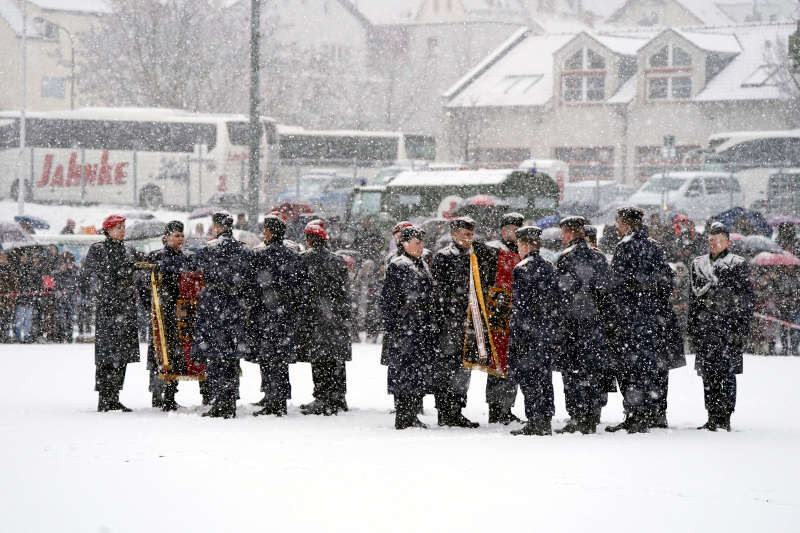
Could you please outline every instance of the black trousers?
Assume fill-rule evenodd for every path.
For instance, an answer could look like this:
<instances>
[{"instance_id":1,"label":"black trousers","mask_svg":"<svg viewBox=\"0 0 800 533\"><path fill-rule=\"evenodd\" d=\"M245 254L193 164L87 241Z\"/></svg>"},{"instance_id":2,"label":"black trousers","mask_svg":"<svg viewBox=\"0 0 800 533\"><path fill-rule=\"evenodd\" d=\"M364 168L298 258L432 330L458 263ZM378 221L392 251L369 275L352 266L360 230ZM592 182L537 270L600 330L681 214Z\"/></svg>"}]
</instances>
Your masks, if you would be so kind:
<instances>
[{"instance_id":1,"label":"black trousers","mask_svg":"<svg viewBox=\"0 0 800 533\"><path fill-rule=\"evenodd\" d=\"M704 389L704 397L706 409L710 415L730 416L735 410L737 386L736 374L728 370L714 369L705 368L702 377Z\"/></svg>"},{"instance_id":2,"label":"black trousers","mask_svg":"<svg viewBox=\"0 0 800 533\"><path fill-rule=\"evenodd\" d=\"M233 404L234 406L238 396L239 382L239 363L237 359L231 358L209 357L206 364L207 372L207 380L210 391L212 405L223 406Z\"/></svg>"},{"instance_id":3,"label":"black trousers","mask_svg":"<svg viewBox=\"0 0 800 533\"><path fill-rule=\"evenodd\" d=\"M105 396L117 394L123 388L126 371L127 363L119 364L96 364L95 383L95 390Z\"/></svg>"},{"instance_id":4,"label":"black trousers","mask_svg":"<svg viewBox=\"0 0 800 533\"><path fill-rule=\"evenodd\" d=\"M641 418L656 417L666 413L667 406L668 368L651 368L646 372L632 372L622 373L617 379L623 398L623 407L626 415L633 415Z\"/></svg>"},{"instance_id":5,"label":"black trousers","mask_svg":"<svg viewBox=\"0 0 800 533\"><path fill-rule=\"evenodd\" d=\"M496 407L503 411L507 411L511 409L516 401L517 391L517 384L512 380L494 376L489 374L487 378L485 394L486 398L486 403L491 407Z\"/></svg>"},{"instance_id":6,"label":"black trousers","mask_svg":"<svg viewBox=\"0 0 800 533\"><path fill-rule=\"evenodd\" d=\"M260 363L261 383L261 389L268 401L285 401L291 398L291 386L289 378L289 364L280 362L278 363Z\"/></svg>"},{"instance_id":7,"label":"black trousers","mask_svg":"<svg viewBox=\"0 0 800 533\"><path fill-rule=\"evenodd\" d=\"M437 368L434 372L433 388L435 399L436 410L451 411L459 410L466 406L467 400L467 394L471 378L471 371L460 366L456 368Z\"/></svg>"},{"instance_id":8,"label":"black trousers","mask_svg":"<svg viewBox=\"0 0 800 533\"><path fill-rule=\"evenodd\" d=\"M312 374L312 378L314 385L314 390L313 394L314 398L321 401L340 402L345 400L346 392L346 366L344 361L327 361L325 362L317 362L311 363Z\"/></svg>"},{"instance_id":9,"label":"black trousers","mask_svg":"<svg viewBox=\"0 0 800 533\"><path fill-rule=\"evenodd\" d=\"M544 370L533 371L527 372L522 376L518 378L519 386L524 398L525 410L525 415L528 420L543 418L551 419L555 413L554 400L554 393L552 377L552 371L544 369Z\"/></svg>"},{"instance_id":10,"label":"black trousers","mask_svg":"<svg viewBox=\"0 0 800 533\"><path fill-rule=\"evenodd\" d=\"M566 405L567 411L571 418L576 419L594 416L598 416L603 406L602 397L603 392L599 378L590 372L584 371L564 371L562 375Z\"/></svg>"}]
</instances>

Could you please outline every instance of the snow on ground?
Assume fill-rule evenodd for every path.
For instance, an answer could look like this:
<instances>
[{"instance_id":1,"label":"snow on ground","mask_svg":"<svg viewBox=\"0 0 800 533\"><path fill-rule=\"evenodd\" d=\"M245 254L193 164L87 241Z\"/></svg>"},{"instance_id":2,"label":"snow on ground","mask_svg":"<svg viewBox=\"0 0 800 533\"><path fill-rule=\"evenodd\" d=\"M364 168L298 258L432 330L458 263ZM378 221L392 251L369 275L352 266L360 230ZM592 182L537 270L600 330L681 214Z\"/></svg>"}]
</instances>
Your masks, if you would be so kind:
<instances>
[{"instance_id":1,"label":"snow on ground","mask_svg":"<svg viewBox=\"0 0 800 533\"><path fill-rule=\"evenodd\" d=\"M671 373L670 429L639 435L600 433L592 436L512 437L504 426L487 426L483 373L474 373L466 415L483 423L478 430L436 428L432 398L427 396L425 420L432 429L395 431L377 345L357 344L348 371L349 413L332 417L303 417L297 406L311 399L310 367L303 363L290 369L294 395L287 418L252 417L249 403L260 399L258 367L243 362L242 397L235 420L201 419L197 383L181 383L178 402L187 407L172 415L150 408L145 363L130 365L122 400L134 413L95 413L92 345L0 345L0 435L0 532L347 531L588 531L800 531L800 401L796 386L800 373L800 358L746 358L732 433L707 433L692 429L705 421L700 381L689 367ZM621 420L621 401L615 393L603 414L603 424ZM556 374L557 426L562 425L565 414L560 377ZM520 398L514 410L523 415Z\"/></svg>"}]
</instances>

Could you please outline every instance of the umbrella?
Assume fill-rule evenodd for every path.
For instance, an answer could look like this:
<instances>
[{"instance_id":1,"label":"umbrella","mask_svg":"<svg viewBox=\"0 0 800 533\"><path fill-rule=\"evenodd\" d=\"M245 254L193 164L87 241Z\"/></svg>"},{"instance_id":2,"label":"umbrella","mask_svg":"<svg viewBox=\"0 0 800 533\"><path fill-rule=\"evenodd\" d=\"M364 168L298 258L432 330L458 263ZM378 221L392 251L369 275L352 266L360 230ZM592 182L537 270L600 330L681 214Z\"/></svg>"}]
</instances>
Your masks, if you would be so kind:
<instances>
[{"instance_id":1,"label":"umbrella","mask_svg":"<svg viewBox=\"0 0 800 533\"><path fill-rule=\"evenodd\" d=\"M165 224L164 222L156 220L149 220L147 221L142 221L135 224L126 231L126 240L136 240L162 236L164 234Z\"/></svg>"},{"instance_id":2,"label":"umbrella","mask_svg":"<svg viewBox=\"0 0 800 533\"><path fill-rule=\"evenodd\" d=\"M49 223L42 219L34 216L28 215L18 215L14 217L14 221L18 223L25 222L29 224L32 228L37 229L50 229Z\"/></svg>"},{"instance_id":3,"label":"umbrella","mask_svg":"<svg viewBox=\"0 0 800 533\"><path fill-rule=\"evenodd\" d=\"M16 224L5 222L0 222L0 243L16 243L33 245L35 242L32 237Z\"/></svg>"},{"instance_id":4,"label":"umbrella","mask_svg":"<svg viewBox=\"0 0 800 533\"><path fill-rule=\"evenodd\" d=\"M536 221L534 225L539 227L543 229L551 228L557 226L559 223L559 217L554 215L547 217L543 218Z\"/></svg>"},{"instance_id":5,"label":"umbrella","mask_svg":"<svg viewBox=\"0 0 800 533\"><path fill-rule=\"evenodd\" d=\"M769 236L772 234L772 229L764 217L759 211L747 210L741 207L735 207L710 218L720 222L730 229L739 229L733 227L736 220L743 217L750 225L754 233Z\"/></svg>"},{"instance_id":6,"label":"umbrella","mask_svg":"<svg viewBox=\"0 0 800 533\"><path fill-rule=\"evenodd\" d=\"M558 227L551 227L543 230L540 238L544 241L558 241L560 244L561 238L561 229Z\"/></svg>"},{"instance_id":7,"label":"umbrella","mask_svg":"<svg viewBox=\"0 0 800 533\"><path fill-rule=\"evenodd\" d=\"M759 235L751 235L747 236L743 236L741 239L733 242L733 246L737 253L744 253L750 255L754 255L761 252L775 252L779 253L783 250L776 242L766 237Z\"/></svg>"},{"instance_id":8,"label":"umbrella","mask_svg":"<svg viewBox=\"0 0 800 533\"><path fill-rule=\"evenodd\" d=\"M199 207L195 209L189 214L188 219L194 219L203 218L211 216L216 211L211 207L206 207Z\"/></svg>"},{"instance_id":9,"label":"umbrella","mask_svg":"<svg viewBox=\"0 0 800 533\"><path fill-rule=\"evenodd\" d=\"M126 219L131 220L151 220L155 218L155 215L151 213L142 211L136 211L132 212L126 213L124 215Z\"/></svg>"},{"instance_id":10,"label":"umbrella","mask_svg":"<svg viewBox=\"0 0 800 533\"><path fill-rule=\"evenodd\" d=\"M504 207L509 205L499 198L491 195L479 194L480 195L475 195L466 199L461 202L459 207L468 205L479 206Z\"/></svg>"},{"instance_id":11,"label":"umbrella","mask_svg":"<svg viewBox=\"0 0 800 533\"><path fill-rule=\"evenodd\" d=\"M263 243L263 239L254 233L244 230L234 230L234 238L239 241L244 243L247 246L251 248L258 246Z\"/></svg>"},{"instance_id":12,"label":"umbrella","mask_svg":"<svg viewBox=\"0 0 800 533\"><path fill-rule=\"evenodd\" d=\"M752 265L767 266L795 266L800 265L800 259L790 253L786 252L777 253L761 252L754 257L751 261Z\"/></svg>"},{"instance_id":13,"label":"umbrella","mask_svg":"<svg viewBox=\"0 0 800 533\"><path fill-rule=\"evenodd\" d=\"M272 207L268 212L277 212L283 214L289 222L296 220L301 214L309 214L315 212L309 204L301 202L296 202L284 201Z\"/></svg>"},{"instance_id":14,"label":"umbrella","mask_svg":"<svg viewBox=\"0 0 800 533\"><path fill-rule=\"evenodd\" d=\"M781 216L777 217L769 218L769 225L775 227L779 226L781 224L786 223L800 226L800 218L793 217L789 216Z\"/></svg>"}]
</instances>

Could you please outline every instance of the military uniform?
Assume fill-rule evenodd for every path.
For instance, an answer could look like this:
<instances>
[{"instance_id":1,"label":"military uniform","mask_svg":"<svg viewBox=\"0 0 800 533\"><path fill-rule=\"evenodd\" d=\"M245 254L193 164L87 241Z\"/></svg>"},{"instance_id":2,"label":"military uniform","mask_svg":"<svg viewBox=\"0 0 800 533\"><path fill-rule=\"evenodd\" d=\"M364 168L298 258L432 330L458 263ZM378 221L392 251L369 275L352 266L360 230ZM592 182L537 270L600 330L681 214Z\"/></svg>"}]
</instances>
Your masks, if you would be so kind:
<instances>
[{"instance_id":1,"label":"military uniform","mask_svg":"<svg viewBox=\"0 0 800 533\"><path fill-rule=\"evenodd\" d=\"M610 374L606 330L608 326L608 287L609 273L607 261L602 253L588 246L584 237L580 236L569 242L559 257L556 268L558 288L560 327L560 347L556 367L562 374L567 410L571 419L564 431L579 431L592 434L598 424L603 403L602 396L605 392Z\"/></svg>"},{"instance_id":2,"label":"military uniform","mask_svg":"<svg viewBox=\"0 0 800 533\"><path fill-rule=\"evenodd\" d=\"M736 398L736 375L743 372L743 350L748 336L754 308L754 296L747 263L742 257L731 253L726 249L716 256L704 255L694 259L691 270L691 290L688 325L688 331L697 352L695 367L703 381L705 405L709 418L704 428L711 429L722 428L730 430L730 418L735 408Z\"/></svg>"},{"instance_id":3,"label":"military uniform","mask_svg":"<svg viewBox=\"0 0 800 533\"><path fill-rule=\"evenodd\" d=\"M534 250L529 253L513 270L512 306L508 358L508 369L509 379L520 387L524 398L527 423L525 428L511 433L516 434L535 434L542 435L550 433L551 420L555 412L552 373L552 363L558 308L557 280L554 267ZM516 233L525 232L538 238L542 230L534 227L523 227Z\"/></svg>"},{"instance_id":4,"label":"military uniform","mask_svg":"<svg viewBox=\"0 0 800 533\"><path fill-rule=\"evenodd\" d=\"M625 429L631 432L646 431L650 427L657 426L665 409L669 368L667 334L665 327L666 314L673 285L674 274L666 261L663 249L656 241L648 238L645 228L637 228L628 233L616 247L611 267L611 288L615 310L615 372L623 397L626 419L624 424L607 430ZM634 208L633 212L641 221L641 211Z\"/></svg>"}]
</instances>

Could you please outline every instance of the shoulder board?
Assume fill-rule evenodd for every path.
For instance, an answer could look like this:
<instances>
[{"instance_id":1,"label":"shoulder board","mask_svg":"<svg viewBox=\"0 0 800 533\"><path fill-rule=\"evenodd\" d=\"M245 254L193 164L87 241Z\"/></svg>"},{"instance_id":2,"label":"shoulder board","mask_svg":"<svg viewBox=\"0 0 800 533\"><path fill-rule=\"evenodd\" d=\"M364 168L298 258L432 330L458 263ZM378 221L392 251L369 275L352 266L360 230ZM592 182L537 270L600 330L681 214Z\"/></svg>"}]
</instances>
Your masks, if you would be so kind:
<instances>
[{"instance_id":1,"label":"shoulder board","mask_svg":"<svg viewBox=\"0 0 800 533\"><path fill-rule=\"evenodd\" d=\"M411 259L404 255L400 255L392 259L391 264L394 264L398 266L403 265L408 265L412 264Z\"/></svg>"},{"instance_id":2,"label":"shoulder board","mask_svg":"<svg viewBox=\"0 0 800 533\"><path fill-rule=\"evenodd\" d=\"M621 244L629 242L633 239L634 234L635 233L631 232L621 239L619 243L617 244Z\"/></svg>"},{"instance_id":3,"label":"shoulder board","mask_svg":"<svg viewBox=\"0 0 800 533\"><path fill-rule=\"evenodd\" d=\"M530 263L532 259L532 257L527 257L523 259L514 267L516 268L523 267Z\"/></svg>"},{"instance_id":4,"label":"shoulder board","mask_svg":"<svg viewBox=\"0 0 800 533\"><path fill-rule=\"evenodd\" d=\"M561 251L559 258L564 256L570 253L575 250L576 246L577 245L573 245Z\"/></svg>"}]
</instances>

